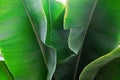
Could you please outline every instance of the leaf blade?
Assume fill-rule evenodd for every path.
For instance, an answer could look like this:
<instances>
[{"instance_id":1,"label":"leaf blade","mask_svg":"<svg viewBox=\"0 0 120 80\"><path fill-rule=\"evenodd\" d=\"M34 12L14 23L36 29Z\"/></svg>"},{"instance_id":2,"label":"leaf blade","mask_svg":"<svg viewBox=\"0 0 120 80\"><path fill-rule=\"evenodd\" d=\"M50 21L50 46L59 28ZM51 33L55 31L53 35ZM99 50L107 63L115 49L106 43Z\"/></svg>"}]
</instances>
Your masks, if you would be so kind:
<instances>
[{"instance_id":1,"label":"leaf blade","mask_svg":"<svg viewBox=\"0 0 120 80\"><path fill-rule=\"evenodd\" d=\"M105 65L116 58L120 57L119 52L120 54L120 47L115 48L114 50L107 54L95 60L86 66L83 70L79 78L79 80L93 80L95 77L98 71Z\"/></svg>"},{"instance_id":2,"label":"leaf blade","mask_svg":"<svg viewBox=\"0 0 120 80\"><path fill-rule=\"evenodd\" d=\"M7 67L3 61L0 61L0 78L4 80L13 80L13 78Z\"/></svg>"},{"instance_id":3,"label":"leaf blade","mask_svg":"<svg viewBox=\"0 0 120 80\"><path fill-rule=\"evenodd\" d=\"M28 16L27 16L21 0L14 1L2 0L0 2L0 9L1 7L0 15L1 13L0 20L0 35L4 35L5 36L0 36L0 46L3 53L3 56L8 67L10 71L13 75L14 79L22 80L20 79L27 80L46 80L47 72L47 68L46 68L44 60L42 55L37 41L28 18ZM7 15L7 17L3 17L6 15ZM8 46L9 45L11 46Z\"/></svg>"}]
</instances>

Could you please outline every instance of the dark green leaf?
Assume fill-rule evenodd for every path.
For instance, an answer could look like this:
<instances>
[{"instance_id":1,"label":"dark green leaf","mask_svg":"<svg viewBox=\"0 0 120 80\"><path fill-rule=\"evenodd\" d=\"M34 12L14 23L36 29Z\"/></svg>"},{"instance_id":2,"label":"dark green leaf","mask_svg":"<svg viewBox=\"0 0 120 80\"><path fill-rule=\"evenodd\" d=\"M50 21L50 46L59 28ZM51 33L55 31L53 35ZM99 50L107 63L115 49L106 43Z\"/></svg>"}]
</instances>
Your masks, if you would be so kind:
<instances>
[{"instance_id":1,"label":"dark green leaf","mask_svg":"<svg viewBox=\"0 0 120 80\"><path fill-rule=\"evenodd\" d=\"M67 43L67 42L69 31L66 30L66 32L63 28L63 23L64 11L64 7L61 3L54 0L42 0L43 6L47 19L47 31L46 44L56 49L58 61L63 60L68 57L72 54L73 54L69 49Z\"/></svg>"},{"instance_id":2,"label":"dark green leaf","mask_svg":"<svg viewBox=\"0 0 120 80\"><path fill-rule=\"evenodd\" d=\"M55 71L55 76L56 80L73 80L74 76L74 69L76 65L76 57L77 56L73 55L69 57L63 61L60 62L57 66L56 73Z\"/></svg>"},{"instance_id":3,"label":"dark green leaf","mask_svg":"<svg viewBox=\"0 0 120 80\"><path fill-rule=\"evenodd\" d=\"M95 11L89 27L87 32L83 47L80 61L80 67L79 65L80 71L78 70L80 73L81 71L85 65L86 65L95 59L96 59L101 56L106 54L107 53L108 53L113 50L113 49L119 45L120 41L120 19L119 12L120 14L119 8L120 10L119 3L120 1L118 0L113 1L111 0L100 0L98 3L98 4ZM115 8L111 6L115 6L117 8Z\"/></svg>"},{"instance_id":4,"label":"dark green leaf","mask_svg":"<svg viewBox=\"0 0 120 80\"><path fill-rule=\"evenodd\" d=\"M68 41L69 48L75 53L78 54L76 60L76 66L74 72L74 79L72 80L76 80L76 77L78 76L76 76L78 68L79 61L82 49L83 43L85 39L86 33L88 29L90 23L95 9L98 2L98 0L78 0L72 1L74 0L68 0L67 3L66 12L65 10L64 27L66 29L70 29L70 31Z\"/></svg>"},{"instance_id":5,"label":"dark green leaf","mask_svg":"<svg viewBox=\"0 0 120 80\"><path fill-rule=\"evenodd\" d=\"M81 48L83 43L84 39L86 33L90 22L95 9L97 4L98 0L74 0L76 1L72 0L68 0L67 3L67 5L65 13L65 17L64 22L65 22L64 27L66 29L70 29L70 32L68 42L69 48L77 54Z\"/></svg>"},{"instance_id":6,"label":"dark green leaf","mask_svg":"<svg viewBox=\"0 0 120 80\"><path fill-rule=\"evenodd\" d=\"M95 60L86 66L83 70L79 78L79 80L94 80L96 75L100 69L113 60L119 58L120 56L120 47L118 47L109 53L105 55L104 55L101 57ZM115 74L112 73L111 75L108 76L110 77L106 76L105 79L101 77L101 79L100 80L118 80L120 77L116 75L117 74L113 71ZM103 75L107 73L109 72L106 72L106 69L105 72ZM108 70L107 68L107 71L110 70L110 66ZM111 67L114 66L113 64ZM118 67L117 69L119 70ZM101 73L100 75L102 75ZM96 79L98 80L100 79Z\"/></svg>"}]
</instances>

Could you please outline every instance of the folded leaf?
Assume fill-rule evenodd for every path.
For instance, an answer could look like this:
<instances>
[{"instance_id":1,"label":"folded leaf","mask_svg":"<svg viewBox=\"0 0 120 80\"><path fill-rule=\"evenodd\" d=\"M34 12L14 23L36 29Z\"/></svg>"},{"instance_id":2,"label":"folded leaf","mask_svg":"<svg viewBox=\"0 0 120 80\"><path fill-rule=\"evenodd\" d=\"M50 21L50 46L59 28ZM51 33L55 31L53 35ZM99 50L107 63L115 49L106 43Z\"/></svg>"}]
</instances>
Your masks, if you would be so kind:
<instances>
[{"instance_id":1,"label":"folded leaf","mask_svg":"<svg viewBox=\"0 0 120 80\"><path fill-rule=\"evenodd\" d=\"M51 48L47 47L47 45L45 45L46 36L47 28L47 24L46 19L42 6L41 1L39 0L34 1L32 0L26 1L28 0L24 0L23 3L26 10L28 16L30 20L34 31L38 42L41 49L42 53L44 57L45 62L48 69L48 71L47 80L51 80L53 76L54 71L55 72L57 60L56 59L56 54L55 50L54 50Z\"/></svg>"},{"instance_id":2,"label":"folded leaf","mask_svg":"<svg viewBox=\"0 0 120 80\"><path fill-rule=\"evenodd\" d=\"M70 29L69 39L68 40L68 44L70 49L77 54L81 48L82 47L85 36L90 22L92 17L97 4L98 0L78 0L72 1L74 0L68 0L67 2L64 21L64 28L66 29Z\"/></svg>"},{"instance_id":3,"label":"folded leaf","mask_svg":"<svg viewBox=\"0 0 120 80\"><path fill-rule=\"evenodd\" d=\"M120 78L119 73L120 75L120 68L119 70L120 66L120 58L117 58L113 60L100 69L97 74L95 78L95 80L119 80Z\"/></svg>"},{"instance_id":4,"label":"folded leaf","mask_svg":"<svg viewBox=\"0 0 120 80\"><path fill-rule=\"evenodd\" d=\"M100 79L99 78L97 79L96 75L100 69L109 63L113 60L116 60L114 59L120 60L116 58L119 58L120 56L120 47L118 47L109 53L105 55L104 55L101 57L95 60L89 64L85 67L80 75L79 80L94 80L96 76L96 80L108 80L111 79L109 80L114 80L118 79L116 80L120 79L120 77L113 71L115 74L116 75L112 74L114 75L109 75L109 77L107 76L104 78L100 77ZM103 75L109 72L107 72L109 70L110 70L110 66L109 69L107 69L107 71L105 70L104 71L105 73ZM112 66L114 66L113 64L111 67L112 69ZM118 67L117 69L120 71ZM116 66L118 66L117 64ZM100 75L102 75L101 73ZM113 77L110 77L111 76Z\"/></svg>"},{"instance_id":5,"label":"folded leaf","mask_svg":"<svg viewBox=\"0 0 120 80\"><path fill-rule=\"evenodd\" d=\"M76 55L73 55L69 57L63 61L59 62L59 64L57 66L55 74L55 79L58 80L72 80L74 77L74 71L76 64Z\"/></svg>"},{"instance_id":6,"label":"folded leaf","mask_svg":"<svg viewBox=\"0 0 120 80\"><path fill-rule=\"evenodd\" d=\"M33 28L35 31L35 32L40 40L44 43L45 43L47 31L47 20L43 9L41 0L37 0L33 1L34 0L26 1L28 0L23 0L24 5L26 10L28 14L31 19L29 19L33 22L32 25L33 23Z\"/></svg>"},{"instance_id":7,"label":"folded leaf","mask_svg":"<svg viewBox=\"0 0 120 80\"><path fill-rule=\"evenodd\" d=\"M94 10L96 7L95 7L98 1L99 0L90 0L92 1L86 0L78 0L72 1L74 0L68 0L67 3L66 7L67 5L66 9L65 18L65 24L64 28L66 29L82 27L86 26L90 20L91 16L92 17Z\"/></svg>"},{"instance_id":8,"label":"folded leaf","mask_svg":"<svg viewBox=\"0 0 120 80\"><path fill-rule=\"evenodd\" d=\"M120 11L119 11L120 9L119 0L111 1L113 0L100 0L98 3L92 19L90 25L88 29L84 43L82 51L81 56L79 67L79 68L78 72L80 73L83 68L92 61L103 55L104 55L109 52L113 50L113 49L119 45L120 41L120 17L119 15ZM114 6L117 8L112 7L110 6Z\"/></svg>"},{"instance_id":9,"label":"folded leaf","mask_svg":"<svg viewBox=\"0 0 120 80\"><path fill-rule=\"evenodd\" d=\"M95 9L98 2L98 0L78 0L72 1L74 0L68 0L67 2L65 14L64 21L64 29L70 29L70 31L68 41L68 45L70 49L71 50L76 54L78 54L76 58L76 66L74 70L74 80L76 80L77 75L76 77L76 75L78 70L78 66L81 53L83 45L86 35L87 31L89 27L89 25L93 16L94 12Z\"/></svg>"},{"instance_id":10,"label":"folded leaf","mask_svg":"<svg viewBox=\"0 0 120 80\"><path fill-rule=\"evenodd\" d=\"M44 10L46 15L47 21L47 32L46 43L47 45L52 47L56 49L58 61L64 60L66 58L73 54L72 51L70 51L68 47L67 42L69 32L67 29L66 32L63 28L63 24L64 12L64 5L63 5L59 2L55 0L41 0L43 5Z\"/></svg>"}]
</instances>

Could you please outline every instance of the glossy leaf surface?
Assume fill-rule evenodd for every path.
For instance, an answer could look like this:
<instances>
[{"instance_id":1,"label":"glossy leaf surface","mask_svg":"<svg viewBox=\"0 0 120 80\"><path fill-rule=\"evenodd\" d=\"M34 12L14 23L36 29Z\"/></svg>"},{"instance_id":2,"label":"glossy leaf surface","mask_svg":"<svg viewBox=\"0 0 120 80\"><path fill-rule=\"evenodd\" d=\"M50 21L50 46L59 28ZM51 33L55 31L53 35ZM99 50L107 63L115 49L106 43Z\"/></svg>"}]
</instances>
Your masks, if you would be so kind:
<instances>
[{"instance_id":1,"label":"glossy leaf surface","mask_svg":"<svg viewBox=\"0 0 120 80\"><path fill-rule=\"evenodd\" d=\"M118 47L109 53L105 55L104 55L101 57L95 60L85 67L82 72L79 78L79 80L95 80L93 79L97 80L104 80L108 79L112 80L116 80L120 78L117 74L117 73L118 72L120 71L119 69L118 66L119 67L120 66L116 65L118 67L116 67L114 67L115 65L114 66L115 63L112 62L116 59L119 60L118 58L120 57L120 47ZM98 71L102 68L103 68L104 68L104 70L103 72L105 72L103 74L99 74ZM113 70L113 73L111 74L107 72L111 72L110 68L111 69ZM105 69L104 66L105 68L106 65L110 65L109 66L110 67ZM116 73L116 69L115 68L117 68L117 70L118 70ZM100 75L104 75L104 78L103 76L99 76ZM109 76L108 78L107 74L109 74ZM113 65L110 66L111 65L108 64L113 64ZM98 75L98 76L95 75L97 75L98 72ZM114 72L115 74L116 75L113 74ZM107 75L105 76L104 74L105 74ZM118 62L117 60L116 62ZM96 77L96 79L94 78Z\"/></svg>"},{"instance_id":2,"label":"glossy leaf surface","mask_svg":"<svg viewBox=\"0 0 120 80\"><path fill-rule=\"evenodd\" d=\"M46 15L47 21L47 31L46 44L56 49L58 61L63 60L68 57L72 54L73 54L69 49L67 44L68 34L69 36L69 31L63 29L63 25L64 9L64 4L63 6L60 2L53 0L42 0L44 10Z\"/></svg>"},{"instance_id":3,"label":"glossy leaf surface","mask_svg":"<svg viewBox=\"0 0 120 80\"><path fill-rule=\"evenodd\" d=\"M46 80L47 76L47 71L48 71L46 67L45 62L43 58L43 56L38 44L37 40L33 31L32 27L25 10L23 4L21 0L10 1L6 0L1 0L0 3L0 23L0 47L3 53L3 56L5 60L6 65L7 63L8 68L13 75L15 80Z\"/></svg>"},{"instance_id":4,"label":"glossy leaf surface","mask_svg":"<svg viewBox=\"0 0 120 80\"><path fill-rule=\"evenodd\" d=\"M47 23L45 14L43 10L42 4L40 0L33 1L31 0L29 1L25 0L24 2L23 0L24 6L25 8L27 13L32 25L32 27L36 36L38 42L41 49L43 56L44 54L44 59L47 67L48 69L48 71L47 80L51 80L54 72L55 72L57 60L56 59L56 54L55 50L54 50L51 48L47 47L47 45L45 45L46 34L47 30ZM30 4L32 5L29 5Z\"/></svg>"},{"instance_id":5,"label":"glossy leaf surface","mask_svg":"<svg viewBox=\"0 0 120 80\"><path fill-rule=\"evenodd\" d=\"M112 0L100 0L98 3L98 4L95 11L92 19L88 30L86 36L84 43L82 52L81 56L80 65L81 71L83 67L87 64L101 56L106 54L107 53L108 53L113 50L113 49L119 45L120 41L120 26L119 24L120 20L118 19L120 16L118 14L120 13L119 10L120 8L118 3L120 2L118 0L114 1L114 2L113 4ZM110 5L115 6L115 4L117 9L116 9L112 7L109 6L112 6Z\"/></svg>"},{"instance_id":6,"label":"glossy leaf surface","mask_svg":"<svg viewBox=\"0 0 120 80\"><path fill-rule=\"evenodd\" d=\"M84 39L86 35L87 30L92 17L97 4L98 0L90 0L92 1L88 0L78 0L72 1L74 0L68 0L67 3L65 14L64 21L65 25L64 23L64 28L66 29L70 29L70 33L69 35L68 44L70 49L77 54L78 54L78 53L82 47L84 40Z\"/></svg>"},{"instance_id":7,"label":"glossy leaf surface","mask_svg":"<svg viewBox=\"0 0 120 80\"><path fill-rule=\"evenodd\" d=\"M120 44L120 4L119 6L120 1L118 0L68 0L66 6L55 0L14 0L16 1L1 0L0 3L0 49L4 58L5 62L0 62L0 79L5 80L9 79L12 80L79 80L116 80L120 79L119 75L120 73L119 67L120 67L119 63L119 59L120 47L118 47Z\"/></svg>"}]
</instances>

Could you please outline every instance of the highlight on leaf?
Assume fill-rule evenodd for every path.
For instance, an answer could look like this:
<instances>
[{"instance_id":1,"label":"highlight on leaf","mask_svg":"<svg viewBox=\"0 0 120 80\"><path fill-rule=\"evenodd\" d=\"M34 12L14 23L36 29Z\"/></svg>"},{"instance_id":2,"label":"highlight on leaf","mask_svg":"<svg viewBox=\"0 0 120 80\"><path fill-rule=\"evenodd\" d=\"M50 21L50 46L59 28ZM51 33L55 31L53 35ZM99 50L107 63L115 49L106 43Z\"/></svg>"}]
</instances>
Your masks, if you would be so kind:
<instances>
[{"instance_id":1,"label":"highlight on leaf","mask_svg":"<svg viewBox=\"0 0 120 80\"><path fill-rule=\"evenodd\" d=\"M0 80L95 80L120 80L120 75L119 77L120 71L120 0L63 0L0 0Z\"/></svg>"},{"instance_id":2,"label":"highlight on leaf","mask_svg":"<svg viewBox=\"0 0 120 80\"><path fill-rule=\"evenodd\" d=\"M0 61L4 61L4 58L2 56L2 52L0 48Z\"/></svg>"},{"instance_id":3,"label":"highlight on leaf","mask_svg":"<svg viewBox=\"0 0 120 80\"><path fill-rule=\"evenodd\" d=\"M67 0L55 0L59 2L60 2L64 5L66 5Z\"/></svg>"}]
</instances>

